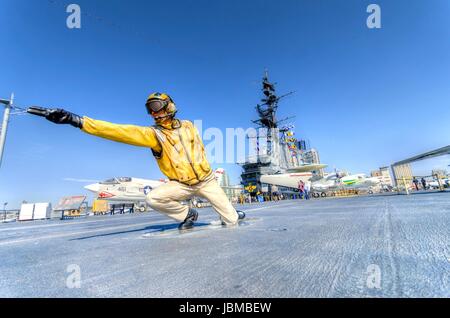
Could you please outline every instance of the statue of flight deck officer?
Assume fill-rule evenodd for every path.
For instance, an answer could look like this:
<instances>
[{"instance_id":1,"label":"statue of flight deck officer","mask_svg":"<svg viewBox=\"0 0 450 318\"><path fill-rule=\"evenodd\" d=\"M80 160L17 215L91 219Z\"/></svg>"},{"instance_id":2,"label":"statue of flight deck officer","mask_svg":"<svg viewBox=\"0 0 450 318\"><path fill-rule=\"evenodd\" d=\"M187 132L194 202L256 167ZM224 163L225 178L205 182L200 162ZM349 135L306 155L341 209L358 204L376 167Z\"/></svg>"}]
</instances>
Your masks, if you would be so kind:
<instances>
[{"instance_id":1,"label":"statue of flight deck officer","mask_svg":"<svg viewBox=\"0 0 450 318\"><path fill-rule=\"evenodd\" d=\"M137 146L150 148L158 164L161 171L170 181L152 190L146 197L147 203L154 209L180 222L179 229L186 229L191 228L198 217L198 212L186 205L182 205L180 201L187 200L194 196L202 197L209 201L214 209L220 216L223 225L234 225L246 216L244 212L235 210L223 190L218 184L214 174L206 157L203 143L196 128L191 121L174 118L177 111L175 103L169 95L162 93L154 93L149 96L145 105L149 114L154 118L155 126L122 125L94 119L85 116L81 117L62 109L50 109L38 107L32 107L28 108L29 113L41 116L54 123L61 124L69 124L89 134L115 141Z\"/></svg>"}]
</instances>

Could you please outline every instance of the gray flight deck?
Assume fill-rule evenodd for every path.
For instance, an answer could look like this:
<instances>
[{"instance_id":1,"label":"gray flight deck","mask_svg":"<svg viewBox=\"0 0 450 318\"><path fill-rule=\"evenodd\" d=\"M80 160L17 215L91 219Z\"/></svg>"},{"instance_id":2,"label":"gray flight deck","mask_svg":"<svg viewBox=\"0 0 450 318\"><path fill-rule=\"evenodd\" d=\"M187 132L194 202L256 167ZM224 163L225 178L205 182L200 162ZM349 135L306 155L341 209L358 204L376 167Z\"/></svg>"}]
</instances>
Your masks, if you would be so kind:
<instances>
[{"instance_id":1,"label":"gray flight deck","mask_svg":"<svg viewBox=\"0 0 450 318\"><path fill-rule=\"evenodd\" d=\"M248 220L235 228L224 228L205 225L217 218L210 208L200 209L199 228L182 234L177 233L175 222L153 212L142 214L89 217L63 221L57 220L0 224L0 297L450 297L450 192L429 194L378 196L309 200L295 200L244 205L242 209L247 211ZM80 288L68 288L76 286L76 269L80 270Z\"/></svg>"}]
</instances>

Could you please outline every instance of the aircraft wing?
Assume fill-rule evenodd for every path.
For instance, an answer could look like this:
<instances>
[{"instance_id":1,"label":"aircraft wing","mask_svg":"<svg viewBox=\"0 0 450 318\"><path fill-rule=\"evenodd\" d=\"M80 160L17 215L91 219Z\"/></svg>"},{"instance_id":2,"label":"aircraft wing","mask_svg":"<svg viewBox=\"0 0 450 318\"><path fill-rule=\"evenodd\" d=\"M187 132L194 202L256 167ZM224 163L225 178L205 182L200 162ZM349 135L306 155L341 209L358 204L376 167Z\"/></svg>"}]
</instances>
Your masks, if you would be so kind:
<instances>
[{"instance_id":1,"label":"aircraft wing","mask_svg":"<svg viewBox=\"0 0 450 318\"><path fill-rule=\"evenodd\" d=\"M315 170L319 170L328 166L327 164L306 164L304 165L288 169L287 168L287 172L309 172Z\"/></svg>"}]
</instances>

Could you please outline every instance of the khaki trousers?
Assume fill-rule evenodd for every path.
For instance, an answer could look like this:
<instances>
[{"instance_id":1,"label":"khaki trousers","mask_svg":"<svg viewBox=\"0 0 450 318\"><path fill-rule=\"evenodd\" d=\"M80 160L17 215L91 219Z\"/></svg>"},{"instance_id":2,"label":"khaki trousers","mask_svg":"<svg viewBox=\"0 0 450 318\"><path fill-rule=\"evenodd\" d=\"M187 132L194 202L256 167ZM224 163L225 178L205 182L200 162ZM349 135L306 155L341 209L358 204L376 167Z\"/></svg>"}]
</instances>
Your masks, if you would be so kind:
<instances>
[{"instance_id":1,"label":"khaki trousers","mask_svg":"<svg viewBox=\"0 0 450 318\"><path fill-rule=\"evenodd\" d=\"M147 203L154 209L165 214L170 217L180 222L184 221L188 213L189 206L180 204L180 201L187 200L194 196L201 197L209 201L214 209L220 216L223 222L229 225L233 225L237 223L238 219L238 214L228 199L222 188L218 184L213 172L205 180L195 185L191 186L175 181L170 181L152 190L146 197Z\"/></svg>"}]
</instances>

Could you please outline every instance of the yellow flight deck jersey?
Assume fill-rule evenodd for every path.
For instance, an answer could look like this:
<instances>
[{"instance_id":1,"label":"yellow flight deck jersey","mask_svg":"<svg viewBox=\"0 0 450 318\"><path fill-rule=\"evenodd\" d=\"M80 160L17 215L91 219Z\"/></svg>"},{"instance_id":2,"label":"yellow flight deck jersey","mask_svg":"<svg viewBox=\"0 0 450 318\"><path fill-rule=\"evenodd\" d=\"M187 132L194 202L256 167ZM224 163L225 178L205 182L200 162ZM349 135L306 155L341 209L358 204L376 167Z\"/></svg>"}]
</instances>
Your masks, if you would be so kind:
<instances>
[{"instance_id":1,"label":"yellow flight deck jersey","mask_svg":"<svg viewBox=\"0 0 450 318\"><path fill-rule=\"evenodd\" d=\"M211 174L212 170L207 160L203 143L195 126L191 121L174 119L176 128L166 128L159 126L150 126L146 127L142 126L114 124L106 121L97 120L84 116L82 130L89 134L115 141L132 145L151 148L161 171L165 175L171 180L175 180L188 185L194 185L204 180Z\"/></svg>"}]
</instances>

